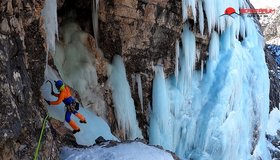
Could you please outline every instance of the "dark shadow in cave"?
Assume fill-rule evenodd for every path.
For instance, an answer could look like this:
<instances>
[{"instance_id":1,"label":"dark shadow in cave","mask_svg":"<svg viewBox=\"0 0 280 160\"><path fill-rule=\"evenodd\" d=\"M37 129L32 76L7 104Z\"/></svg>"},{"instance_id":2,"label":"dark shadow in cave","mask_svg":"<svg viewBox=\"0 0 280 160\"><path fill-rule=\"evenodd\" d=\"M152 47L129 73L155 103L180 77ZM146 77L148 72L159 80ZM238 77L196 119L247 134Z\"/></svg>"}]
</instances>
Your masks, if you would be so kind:
<instances>
[{"instance_id":1,"label":"dark shadow in cave","mask_svg":"<svg viewBox=\"0 0 280 160\"><path fill-rule=\"evenodd\" d=\"M57 12L58 20L58 26L61 26L64 20L68 18L69 17L74 17L75 21L79 24L82 30L90 34L94 37L92 19L92 1L86 0L65 0L62 6L63 7L58 8Z\"/></svg>"}]
</instances>

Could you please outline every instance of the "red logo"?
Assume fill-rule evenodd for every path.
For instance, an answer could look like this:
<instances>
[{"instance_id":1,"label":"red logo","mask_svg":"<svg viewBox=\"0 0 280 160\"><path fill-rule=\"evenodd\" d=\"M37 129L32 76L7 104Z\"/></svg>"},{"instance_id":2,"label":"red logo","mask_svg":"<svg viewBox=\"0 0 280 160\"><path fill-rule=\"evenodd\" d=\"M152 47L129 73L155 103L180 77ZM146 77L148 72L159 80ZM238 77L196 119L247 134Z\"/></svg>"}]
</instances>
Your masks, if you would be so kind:
<instances>
[{"instance_id":1,"label":"red logo","mask_svg":"<svg viewBox=\"0 0 280 160\"><path fill-rule=\"evenodd\" d=\"M239 13L237 13L235 9L231 7L228 7L220 17L222 16L226 16L225 15L232 17L233 18L235 18L231 15L236 14L240 16L242 14L251 14L250 16L254 15L255 14L268 14L273 13L277 10L273 9L267 9L269 8L259 9L245 8L241 8L239 9Z\"/></svg>"},{"instance_id":2,"label":"red logo","mask_svg":"<svg viewBox=\"0 0 280 160\"><path fill-rule=\"evenodd\" d=\"M240 12L240 13L249 14L268 14L273 13L277 10L273 9L269 9L267 8L261 9L247 9L243 8L243 10L241 7Z\"/></svg>"},{"instance_id":3,"label":"red logo","mask_svg":"<svg viewBox=\"0 0 280 160\"><path fill-rule=\"evenodd\" d=\"M232 14L237 14L238 15L240 14L236 13L235 9L231 7L229 7L223 12L225 13L220 16L222 16L227 15L232 17L233 19Z\"/></svg>"}]
</instances>

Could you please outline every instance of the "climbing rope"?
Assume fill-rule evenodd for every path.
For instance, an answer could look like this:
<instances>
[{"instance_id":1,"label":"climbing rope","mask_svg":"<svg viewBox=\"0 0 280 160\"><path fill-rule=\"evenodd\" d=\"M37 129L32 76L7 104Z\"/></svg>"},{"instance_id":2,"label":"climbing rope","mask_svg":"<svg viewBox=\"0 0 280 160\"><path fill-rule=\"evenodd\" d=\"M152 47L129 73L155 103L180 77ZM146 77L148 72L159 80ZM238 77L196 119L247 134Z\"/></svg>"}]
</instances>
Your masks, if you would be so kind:
<instances>
[{"instance_id":1,"label":"climbing rope","mask_svg":"<svg viewBox=\"0 0 280 160\"><path fill-rule=\"evenodd\" d=\"M42 129L40 135L40 136L36 150L35 154L34 155L34 160L37 160L38 155L41 143L42 137L46 126L47 118L49 117L48 113L44 119Z\"/></svg>"}]
</instances>

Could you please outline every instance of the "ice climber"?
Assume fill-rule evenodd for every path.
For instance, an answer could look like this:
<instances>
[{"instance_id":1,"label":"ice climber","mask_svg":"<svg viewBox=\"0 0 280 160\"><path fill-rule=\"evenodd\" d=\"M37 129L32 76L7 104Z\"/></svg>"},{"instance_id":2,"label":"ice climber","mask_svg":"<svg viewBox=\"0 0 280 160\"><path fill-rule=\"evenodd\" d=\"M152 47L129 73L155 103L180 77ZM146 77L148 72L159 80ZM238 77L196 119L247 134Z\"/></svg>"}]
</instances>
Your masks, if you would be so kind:
<instances>
[{"instance_id":1,"label":"ice climber","mask_svg":"<svg viewBox=\"0 0 280 160\"><path fill-rule=\"evenodd\" d=\"M55 101L51 101L45 100L49 105L57 105L61 103L62 102L64 102L65 106L66 106L65 121L69 123L69 124L73 129L72 133L74 134L80 131L80 129L74 121L70 118L72 113L77 117L80 119L80 123L86 123L86 121L83 115L77 112L77 111L79 108L79 103L75 101L75 100L71 95L70 88L66 85L60 80L56 81L55 80L55 85L57 89L57 90L61 93L57 94L52 90L51 94L54 96L58 97L59 98Z\"/></svg>"}]
</instances>

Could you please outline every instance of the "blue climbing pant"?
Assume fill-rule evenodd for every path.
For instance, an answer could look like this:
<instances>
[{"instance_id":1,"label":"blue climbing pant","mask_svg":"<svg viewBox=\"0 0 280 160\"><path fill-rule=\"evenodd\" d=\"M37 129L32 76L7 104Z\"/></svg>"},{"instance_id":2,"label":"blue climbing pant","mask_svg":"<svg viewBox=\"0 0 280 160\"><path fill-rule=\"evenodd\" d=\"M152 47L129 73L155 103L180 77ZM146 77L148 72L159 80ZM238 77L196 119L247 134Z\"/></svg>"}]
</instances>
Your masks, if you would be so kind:
<instances>
[{"instance_id":1,"label":"blue climbing pant","mask_svg":"<svg viewBox=\"0 0 280 160\"><path fill-rule=\"evenodd\" d=\"M71 115L73 112L74 115L78 113L79 112L75 111L71 112L67 110L65 116L65 121L69 123L71 119Z\"/></svg>"}]
</instances>

